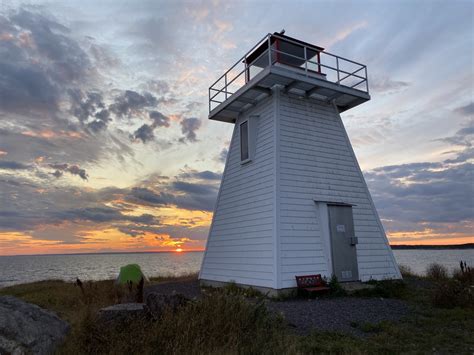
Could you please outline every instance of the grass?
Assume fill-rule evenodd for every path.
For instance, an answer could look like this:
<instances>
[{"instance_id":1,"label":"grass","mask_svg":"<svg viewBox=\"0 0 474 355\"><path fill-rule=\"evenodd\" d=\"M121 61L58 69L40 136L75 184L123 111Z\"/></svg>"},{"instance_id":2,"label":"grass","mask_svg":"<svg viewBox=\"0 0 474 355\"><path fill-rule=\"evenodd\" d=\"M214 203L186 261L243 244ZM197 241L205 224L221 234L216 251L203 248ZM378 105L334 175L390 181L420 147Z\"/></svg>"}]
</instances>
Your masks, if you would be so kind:
<instances>
[{"instance_id":1,"label":"grass","mask_svg":"<svg viewBox=\"0 0 474 355\"><path fill-rule=\"evenodd\" d=\"M73 329L57 352L61 354L96 353L105 354L155 353L174 354L268 354L344 353L357 354L386 353L424 353L431 352L465 354L474 352L474 307L470 304L456 304L449 308L441 307L432 301L438 285L450 282L472 284L473 274L458 273L451 277L437 279L405 274L405 281L373 281L374 288L356 293L358 297L388 297L401 299L409 303L413 311L409 316L397 323L383 322L379 324L352 324L363 336L359 337L331 332L315 332L306 336L297 335L288 328L280 317L269 313L264 304L264 298L256 290L243 290L232 284L222 289L209 292L202 300L191 302L174 314L168 312L158 321L141 320L130 324L120 324L104 327L95 316L100 308L115 303L123 290L116 291L113 281L84 282L85 296L75 284L58 281L46 281L0 289L0 295L9 294L54 311L71 324ZM178 280L172 277L163 277L150 280L154 283ZM179 280L193 280L197 275L187 275Z\"/></svg>"},{"instance_id":2,"label":"grass","mask_svg":"<svg viewBox=\"0 0 474 355\"><path fill-rule=\"evenodd\" d=\"M429 279L437 281L444 280L448 279L448 275L449 273L447 268L443 265L437 263L433 263L428 266L428 267L426 271L426 275Z\"/></svg>"}]
</instances>

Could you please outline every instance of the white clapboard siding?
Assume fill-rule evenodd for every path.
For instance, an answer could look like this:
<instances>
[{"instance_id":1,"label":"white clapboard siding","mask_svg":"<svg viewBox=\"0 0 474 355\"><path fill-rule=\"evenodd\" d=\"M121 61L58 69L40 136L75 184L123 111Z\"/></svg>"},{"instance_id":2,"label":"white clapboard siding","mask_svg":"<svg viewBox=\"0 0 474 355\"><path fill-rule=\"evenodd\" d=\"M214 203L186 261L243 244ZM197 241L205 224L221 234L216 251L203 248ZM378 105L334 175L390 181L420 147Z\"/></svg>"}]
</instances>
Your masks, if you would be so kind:
<instances>
[{"instance_id":1,"label":"white clapboard siding","mask_svg":"<svg viewBox=\"0 0 474 355\"><path fill-rule=\"evenodd\" d=\"M279 101L279 138L277 145L279 160L279 199L280 213L279 224L280 234L279 241L280 257L281 288L295 287L295 274L319 273L329 276L330 268L326 260L319 222L319 216L314 201L338 201L354 204L353 210L355 234L358 238L357 253L360 277L363 282L370 279L399 278L399 273L382 227L375 210L365 182L352 150L340 117L333 105L313 100L304 100L281 93Z\"/></svg>"},{"instance_id":2,"label":"white clapboard siding","mask_svg":"<svg viewBox=\"0 0 474 355\"><path fill-rule=\"evenodd\" d=\"M359 242L357 249L359 275L362 281L373 279L400 278L400 274L381 224L337 109L331 104L309 99L302 99L275 88L272 95L256 106L242 113L236 122L219 193L200 274L202 280L227 282L234 281L239 284L281 289L295 287L295 275L318 274L330 277L332 272L330 255L331 250L327 240L327 220L322 221L317 201L345 202L353 205L354 230ZM248 118L258 117L256 125L248 127L256 130L254 157L249 164L240 164L240 123Z\"/></svg>"},{"instance_id":3,"label":"white clapboard siding","mask_svg":"<svg viewBox=\"0 0 474 355\"><path fill-rule=\"evenodd\" d=\"M243 114L236 123L233 134L211 228L200 274L200 279L225 282L234 281L240 284L275 288L275 268L274 255L275 249L274 214L275 145L274 134L275 124L274 120L273 97L269 97L257 106ZM252 162L242 165L240 158L240 136L239 123L251 116L257 118L254 156Z\"/></svg>"}]
</instances>

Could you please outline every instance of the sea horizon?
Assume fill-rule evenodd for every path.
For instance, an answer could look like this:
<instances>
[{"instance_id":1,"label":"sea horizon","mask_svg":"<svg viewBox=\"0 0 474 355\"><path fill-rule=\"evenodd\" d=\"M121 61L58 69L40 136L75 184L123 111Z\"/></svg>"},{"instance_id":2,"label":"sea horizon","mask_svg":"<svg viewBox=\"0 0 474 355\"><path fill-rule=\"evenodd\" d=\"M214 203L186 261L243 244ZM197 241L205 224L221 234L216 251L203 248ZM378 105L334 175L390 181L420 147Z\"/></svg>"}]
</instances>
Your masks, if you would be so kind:
<instances>
[{"instance_id":1,"label":"sea horizon","mask_svg":"<svg viewBox=\"0 0 474 355\"><path fill-rule=\"evenodd\" d=\"M87 252L65 253L54 253L32 254L12 254L0 255L0 257L19 256L51 256L58 255L56 256L73 255L94 255L117 254L144 254L167 253L177 253L175 254L183 253L204 252L206 249L182 250L178 251L176 250L143 251L109 251ZM391 249L428 249L426 250L436 249L440 250L447 249L474 249L474 243L464 243L460 244L412 244L390 244Z\"/></svg>"}]
</instances>

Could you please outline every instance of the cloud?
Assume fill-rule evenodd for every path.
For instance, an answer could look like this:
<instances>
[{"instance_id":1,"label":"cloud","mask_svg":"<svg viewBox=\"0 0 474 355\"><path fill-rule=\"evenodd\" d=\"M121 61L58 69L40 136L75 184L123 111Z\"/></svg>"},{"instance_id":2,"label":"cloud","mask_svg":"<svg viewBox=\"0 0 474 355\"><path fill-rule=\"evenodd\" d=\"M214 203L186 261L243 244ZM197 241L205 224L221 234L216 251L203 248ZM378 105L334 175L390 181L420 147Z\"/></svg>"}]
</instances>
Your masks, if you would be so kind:
<instances>
[{"instance_id":1,"label":"cloud","mask_svg":"<svg viewBox=\"0 0 474 355\"><path fill-rule=\"evenodd\" d=\"M154 137L153 129L150 125L146 124L144 124L133 133L132 138L135 140L139 139L140 140L144 143L154 140L155 136Z\"/></svg>"},{"instance_id":2,"label":"cloud","mask_svg":"<svg viewBox=\"0 0 474 355\"><path fill-rule=\"evenodd\" d=\"M149 114L150 119L154 120L153 121L153 127L169 127L170 125L170 118L157 111L150 111Z\"/></svg>"},{"instance_id":3,"label":"cloud","mask_svg":"<svg viewBox=\"0 0 474 355\"><path fill-rule=\"evenodd\" d=\"M200 182L193 182L185 181L185 176L180 176L180 181L173 181L164 177L160 177L158 186L156 180L148 181L149 186L135 186L123 189L112 187L86 190L79 187L63 185L59 188L53 184L43 184L40 180L22 176L0 175L0 230L33 231L41 226L56 225L68 221L72 222L85 221L92 223L113 223L117 226L127 222L136 224L156 226L161 224L161 220L153 214L147 213L136 213L145 207L149 210L174 207L190 211L202 211L209 212L213 210L217 194L218 184L217 175L209 171L193 171L188 179L192 180L198 178ZM65 164L51 164L50 168L56 169L53 174L60 175L67 172L76 173L74 165ZM193 224L188 225L194 228Z\"/></svg>"},{"instance_id":4,"label":"cloud","mask_svg":"<svg viewBox=\"0 0 474 355\"><path fill-rule=\"evenodd\" d=\"M227 148L223 148L220 153L217 159L219 159L217 160L223 163L225 163L227 158L228 153L228 149Z\"/></svg>"},{"instance_id":5,"label":"cloud","mask_svg":"<svg viewBox=\"0 0 474 355\"><path fill-rule=\"evenodd\" d=\"M209 170L201 171L192 170L192 171L185 172L178 175L180 177L178 178L187 179L193 179L212 180L221 180L222 174L210 171Z\"/></svg>"},{"instance_id":6,"label":"cloud","mask_svg":"<svg viewBox=\"0 0 474 355\"><path fill-rule=\"evenodd\" d=\"M335 36L334 36L325 43L326 47L328 48L335 45L335 44L344 40L352 34L358 30L365 28L368 26L368 22L364 20L364 21L357 22L346 26L341 29L337 32Z\"/></svg>"},{"instance_id":7,"label":"cloud","mask_svg":"<svg viewBox=\"0 0 474 355\"><path fill-rule=\"evenodd\" d=\"M179 192L183 192L187 194L203 195L214 194L216 191L216 187L214 186L203 184L190 183L181 181L177 181L172 184L175 191Z\"/></svg>"},{"instance_id":8,"label":"cloud","mask_svg":"<svg viewBox=\"0 0 474 355\"><path fill-rule=\"evenodd\" d=\"M105 108L104 100L101 92L88 92L84 93L81 89L69 89L68 92L71 102L71 113L84 125L93 132L98 132L105 129L111 119L109 110Z\"/></svg>"},{"instance_id":9,"label":"cloud","mask_svg":"<svg viewBox=\"0 0 474 355\"><path fill-rule=\"evenodd\" d=\"M474 102L472 102L464 106L458 107L456 110L455 108L455 112L460 113L460 114L472 117L474 114Z\"/></svg>"},{"instance_id":10,"label":"cloud","mask_svg":"<svg viewBox=\"0 0 474 355\"><path fill-rule=\"evenodd\" d=\"M181 126L181 130L187 140L191 142L196 142L197 140L196 132L201 126L201 121L197 118L192 117L194 118L185 118L180 122Z\"/></svg>"},{"instance_id":11,"label":"cloud","mask_svg":"<svg viewBox=\"0 0 474 355\"><path fill-rule=\"evenodd\" d=\"M120 221L129 221L144 224L156 224L160 221L150 214L143 214L138 216L126 215L114 208L106 207L89 207L87 208L82 208L69 210L61 212L56 215L60 220L81 221L88 221L101 223L105 222Z\"/></svg>"},{"instance_id":12,"label":"cloud","mask_svg":"<svg viewBox=\"0 0 474 355\"><path fill-rule=\"evenodd\" d=\"M114 113L119 117L130 116L141 112L144 108L156 106L158 102L156 97L149 92L145 92L141 94L137 92L131 90L127 90L115 98L115 102L109 106L109 110Z\"/></svg>"},{"instance_id":13,"label":"cloud","mask_svg":"<svg viewBox=\"0 0 474 355\"><path fill-rule=\"evenodd\" d=\"M25 170L30 168L32 166L18 162L12 161L4 161L0 160L0 169L15 170Z\"/></svg>"},{"instance_id":14,"label":"cloud","mask_svg":"<svg viewBox=\"0 0 474 355\"><path fill-rule=\"evenodd\" d=\"M120 226L119 229L122 233L132 236L132 237L143 236L147 234L151 234L155 235L155 238L161 242L165 242L165 245L176 246L176 245L185 244L189 245L201 241L203 241L207 238L209 227L205 226L200 226L189 228L188 226L174 225L160 225L151 226L131 224Z\"/></svg>"},{"instance_id":15,"label":"cloud","mask_svg":"<svg viewBox=\"0 0 474 355\"><path fill-rule=\"evenodd\" d=\"M365 173L366 179L379 212L390 234L404 232L409 236L408 231L425 231L424 238L429 240L431 235L439 234L447 239L447 232L441 234L440 230L452 230L452 226L465 224L472 220L474 213L474 189L472 183L472 173L474 165L468 161L471 157L464 156L462 151L455 159L449 159L438 163L432 162L424 162L380 167ZM465 236L472 235L471 231L465 231Z\"/></svg>"},{"instance_id":16,"label":"cloud","mask_svg":"<svg viewBox=\"0 0 474 355\"><path fill-rule=\"evenodd\" d=\"M131 191L129 198L132 197L134 202L143 202L148 203L159 206L165 206L169 205L173 203L173 197L170 195L162 193L157 193L145 187L133 187Z\"/></svg>"},{"instance_id":17,"label":"cloud","mask_svg":"<svg viewBox=\"0 0 474 355\"><path fill-rule=\"evenodd\" d=\"M131 203L162 207L167 206L175 206L182 209L197 211L213 211L218 189L219 180L217 174L209 171L192 171L179 174L177 178L182 179L175 181L162 180L159 187L153 188L141 186L132 188L129 194L125 195L125 200ZM195 182L183 181L183 179L197 179L201 181Z\"/></svg>"},{"instance_id":18,"label":"cloud","mask_svg":"<svg viewBox=\"0 0 474 355\"><path fill-rule=\"evenodd\" d=\"M445 160L446 163L460 163L474 160L474 148L469 147L459 152L457 152L457 156L455 158L451 159Z\"/></svg>"},{"instance_id":19,"label":"cloud","mask_svg":"<svg viewBox=\"0 0 474 355\"><path fill-rule=\"evenodd\" d=\"M63 93L62 88L90 77L92 70L92 64L86 52L82 50L75 40L71 38L68 29L41 13L28 11L22 9L2 18L4 25L3 39L0 51L0 109L10 112L27 112L33 110L56 112Z\"/></svg>"},{"instance_id":20,"label":"cloud","mask_svg":"<svg viewBox=\"0 0 474 355\"><path fill-rule=\"evenodd\" d=\"M189 113L193 113L198 110L202 108L203 104L202 102L194 101L187 103L186 106L186 112Z\"/></svg>"},{"instance_id":21,"label":"cloud","mask_svg":"<svg viewBox=\"0 0 474 355\"><path fill-rule=\"evenodd\" d=\"M144 143L155 140L154 129L160 127L170 127L170 118L157 111L149 111L149 117L152 121L152 125L144 124L134 132L131 136L133 140L140 140Z\"/></svg>"},{"instance_id":22,"label":"cloud","mask_svg":"<svg viewBox=\"0 0 474 355\"><path fill-rule=\"evenodd\" d=\"M399 81L393 80L386 76L374 76L370 78L370 87L371 91L380 93L391 94L397 93L409 87L411 83L403 81Z\"/></svg>"},{"instance_id":23,"label":"cloud","mask_svg":"<svg viewBox=\"0 0 474 355\"><path fill-rule=\"evenodd\" d=\"M78 38L70 30L38 7L28 7L28 10L22 9L7 13L1 20L2 25L0 47L0 150L9 152L9 157L15 161L32 161L39 156L48 157L51 161L60 160L75 161L79 164L85 162L95 162L105 156L116 156L119 160L134 153L130 148L122 144L123 137L109 133L99 140L87 133L102 133L111 121L110 114L106 107L106 99L102 90L94 88L102 82L102 77L98 70L97 60L81 47L90 48L92 39L88 38Z\"/></svg>"},{"instance_id":24,"label":"cloud","mask_svg":"<svg viewBox=\"0 0 474 355\"><path fill-rule=\"evenodd\" d=\"M470 125L459 130L452 136L439 139L437 140L442 141L458 146L471 147L474 136L474 126Z\"/></svg>"},{"instance_id":25,"label":"cloud","mask_svg":"<svg viewBox=\"0 0 474 355\"><path fill-rule=\"evenodd\" d=\"M50 167L56 170L51 174L57 178L58 178L62 176L64 172L68 172L72 175L76 175L80 177L80 178L84 180L88 180L88 175L86 171L86 170L81 168L76 165L70 165L66 163L60 164L55 163L57 164L49 164L49 168Z\"/></svg>"},{"instance_id":26,"label":"cloud","mask_svg":"<svg viewBox=\"0 0 474 355\"><path fill-rule=\"evenodd\" d=\"M131 193L130 189L109 188L84 190L80 188L64 185L59 188L53 185L45 185L23 177L4 177L0 175L0 199L2 203L0 207L0 230L34 231L46 226L58 225L66 222L89 222L86 228L98 228L95 224L128 223L155 225L160 223L159 218L149 213L134 213L134 205L121 204L112 202L122 199L127 195ZM57 164L58 171L62 172L70 167L64 167L68 164Z\"/></svg>"},{"instance_id":27,"label":"cloud","mask_svg":"<svg viewBox=\"0 0 474 355\"><path fill-rule=\"evenodd\" d=\"M150 80L143 84L143 87L147 90L154 92L155 94L159 96L163 96L170 93L170 87L168 82L164 80Z\"/></svg>"}]
</instances>

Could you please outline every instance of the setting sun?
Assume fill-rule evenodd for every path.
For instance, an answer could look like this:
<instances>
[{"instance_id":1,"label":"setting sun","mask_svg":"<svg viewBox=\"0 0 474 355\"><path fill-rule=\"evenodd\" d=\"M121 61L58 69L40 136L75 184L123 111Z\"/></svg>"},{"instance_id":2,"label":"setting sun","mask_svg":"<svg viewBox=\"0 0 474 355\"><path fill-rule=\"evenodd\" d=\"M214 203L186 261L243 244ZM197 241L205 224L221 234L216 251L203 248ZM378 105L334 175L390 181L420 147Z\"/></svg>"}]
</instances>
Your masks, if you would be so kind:
<instances>
[{"instance_id":1,"label":"setting sun","mask_svg":"<svg viewBox=\"0 0 474 355\"><path fill-rule=\"evenodd\" d=\"M183 249L181 248L177 248L175 251L179 253L183 251Z\"/></svg>"}]
</instances>

